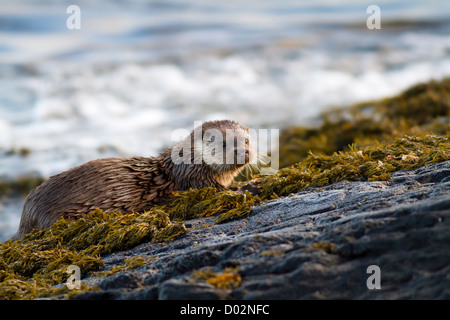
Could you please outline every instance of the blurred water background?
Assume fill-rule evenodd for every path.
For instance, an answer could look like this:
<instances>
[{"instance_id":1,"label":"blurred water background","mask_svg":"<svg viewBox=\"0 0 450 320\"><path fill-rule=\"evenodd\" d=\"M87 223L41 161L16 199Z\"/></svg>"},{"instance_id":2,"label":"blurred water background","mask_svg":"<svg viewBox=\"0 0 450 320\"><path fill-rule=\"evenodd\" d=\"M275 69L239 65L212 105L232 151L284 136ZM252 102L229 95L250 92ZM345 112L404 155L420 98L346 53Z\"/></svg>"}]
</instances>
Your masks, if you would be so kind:
<instances>
[{"instance_id":1,"label":"blurred water background","mask_svg":"<svg viewBox=\"0 0 450 320\"><path fill-rule=\"evenodd\" d=\"M248 0L244 1L180 0L143 1L139 0L74 1L50 0L0 0L0 181L13 180L26 173L46 177L93 159L110 156L153 155L171 144L171 133L178 128L192 129L194 120L205 121L214 119L231 118L253 128L282 128L289 125L314 123L314 116L329 108L394 95L413 84L450 75L450 2L446 0L379 1L291 0ZM11 235L18 226L23 198L0 196L0 241ZM381 10L381 30L369 30L366 26L367 6L377 4ZM68 30L66 8L74 3L81 8L81 30Z\"/></svg>"}]
</instances>

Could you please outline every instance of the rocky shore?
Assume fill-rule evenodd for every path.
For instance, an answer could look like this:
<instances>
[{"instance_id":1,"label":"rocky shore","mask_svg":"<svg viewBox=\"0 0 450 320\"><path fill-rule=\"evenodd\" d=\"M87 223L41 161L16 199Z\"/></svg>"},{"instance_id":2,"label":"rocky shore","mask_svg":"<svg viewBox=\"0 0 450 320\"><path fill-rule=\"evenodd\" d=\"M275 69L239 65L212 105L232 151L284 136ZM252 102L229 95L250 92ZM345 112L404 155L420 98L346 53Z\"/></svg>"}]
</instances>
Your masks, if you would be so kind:
<instances>
[{"instance_id":1,"label":"rocky shore","mask_svg":"<svg viewBox=\"0 0 450 320\"><path fill-rule=\"evenodd\" d=\"M103 257L105 271L124 265L124 261L138 257L144 262L136 269L127 268L105 278L90 275L81 280L93 287L98 284L99 289L73 295L71 299L450 299L450 161L432 164L412 170L392 172L390 181L342 181L320 188L313 188L282 198L269 201L255 207L248 217L220 224L213 223L213 216L184 221L187 233L167 243L145 242L129 250L112 253ZM379 276L381 289L369 289L373 276ZM374 265L380 267L377 275L367 267Z\"/></svg>"},{"instance_id":2,"label":"rocky shore","mask_svg":"<svg viewBox=\"0 0 450 320\"><path fill-rule=\"evenodd\" d=\"M59 220L51 228L33 231L18 242L6 241L0 244L0 299L300 299L450 299L450 176L449 105L450 78L415 85L397 96L337 109L321 116L321 125L315 128L295 127L285 129L280 136L280 151L281 169L269 176L255 177L251 182L238 180L232 189L246 192L224 191L208 188L177 192L167 204L150 208L143 212L105 212L99 209L78 220ZM27 193L40 182L39 178L24 178L17 181L0 182L0 192L9 197ZM66 286L68 268L74 265L80 268L83 283L77 291Z\"/></svg>"}]
</instances>

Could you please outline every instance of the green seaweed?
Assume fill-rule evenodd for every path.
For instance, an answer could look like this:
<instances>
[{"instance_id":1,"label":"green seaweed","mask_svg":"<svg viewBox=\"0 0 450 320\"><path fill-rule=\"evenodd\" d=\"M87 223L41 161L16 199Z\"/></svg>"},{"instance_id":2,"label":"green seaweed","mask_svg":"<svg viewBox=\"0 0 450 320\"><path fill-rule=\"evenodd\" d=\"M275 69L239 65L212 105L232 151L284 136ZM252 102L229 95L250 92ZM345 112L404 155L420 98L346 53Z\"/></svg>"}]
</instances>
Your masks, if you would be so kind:
<instances>
[{"instance_id":1,"label":"green seaweed","mask_svg":"<svg viewBox=\"0 0 450 320\"><path fill-rule=\"evenodd\" d=\"M0 181L0 195L10 196L17 195L21 196L25 196L34 188L39 185L45 180L43 177L30 174L26 174L28 175L23 175L16 178L12 180L7 180L7 179Z\"/></svg>"},{"instance_id":2,"label":"green seaweed","mask_svg":"<svg viewBox=\"0 0 450 320\"><path fill-rule=\"evenodd\" d=\"M241 276L236 271L241 267L238 266L234 268L225 268L222 273L217 273L213 272L211 268L207 267L202 270L194 270L190 277L194 281L200 280L204 280L211 285L219 289L235 289L239 287L242 281Z\"/></svg>"},{"instance_id":3,"label":"green seaweed","mask_svg":"<svg viewBox=\"0 0 450 320\"><path fill-rule=\"evenodd\" d=\"M104 276L107 277L114 274L128 270L136 269L137 268L146 264L148 260L143 257L139 256L134 256L133 258L127 259L124 260L125 264L114 267L110 270L104 271L99 271L94 273L95 278L96 277L100 277Z\"/></svg>"},{"instance_id":4,"label":"green seaweed","mask_svg":"<svg viewBox=\"0 0 450 320\"><path fill-rule=\"evenodd\" d=\"M390 179L390 173L399 170L408 170L436 162L450 160L450 142L448 137L431 135L422 135L420 136L406 136L388 144L375 143L375 145L358 149L352 145L352 150L345 152L337 152L329 156L310 153L304 161L290 167L281 169L276 174L263 178L260 183L261 189L260 199L267 200L276 197L281 197L305 190L310 187L318 187L328 185L338 181L347 180L385 181Z\"/></svg>"},{"instance_id":5,"label":"green seaweed","mask_svg":"<svg viewBox=\"0 0 450 320\"><path fill-rule=\"evenodd\" d=\"M248 192L218 191L213 188L195 189L175 193L173 199L163 206L156 206L142 213L105 212L98 209L77 220L60 219L50 228L43 230L34 230L19 241L0 244L0 296L4 299L28 299L65 294L74 294L67 287L55 288L55 284L64 283L68 277L66 270L69 265L78 265L84 274L99 270L103 264L100 256L116 251L127 249L146 241L168 241L184 233L186 229L182 224L183 220L214 215L216 224L248 215L254 206L264 201L302 191L310 187L319 187L343 180L361 179L371 181L389 179L391 171L408 170L436 162L450 160L450 143L448 137L428 135L402 137L389 144L376 143L372 146L361 148L352 145L349 151L335 153L329 156L310 153L304 161L290 167L279 170L276 174L257 179L261 189L260 196L255 196ZM225 275L216 279L218 286L233 280L236 276ZM81 290L93 290L85 285Z\"/></svg>"},{"instance_id":6,"label":"green seaweed","mask_svg":"<svg viewBox=\"0 0 450 320\"><path fill-rule=\"evenodd\" d=\"M115 251L123 250L134 246L143 241L166 241L185 233L185 228L181 223L171 222L167 214L159 208L152 208L151 210L141 213L124 214L119 212L105 212L98 209L87 215L77 220L70 220L60 219L50 228L43 230L33 230L22 239L15 242L9 240L5 243L0 243L0 298L5 299L29 299L71 292L66 286L57 289L52 286L65 282L69 276L66 271L69 265L77 265L83 274L87 274L100 268L104 264L100 256ZM86 285L83 290L89 290Z\"/></svg>"},{"instance_id":7,"label":"green seaweed","mask_svg":"<svg viewBox=\"0 0 450 320\"><path fill-rule=\"evenodd\" d=\"M215 276L208 279L207 282L212 285L220 289L234 289L239 287L242 281L241 277L239 274L230 272L225 272L227 273L223 273L215 275Z\"/></svg>"},{"instance_id":8,"label":"green seaweed","mask_svg":"<svg viewBox=\"0 0 450 320\"><path fill-rule=\"evenodd\" d=\"M331 242L327 241L319 241L321 242L316 242L311 245L311 248L318 250L321 250L329 254L333 253L336 250L337 246L337 245Z\"/></svg>"},{"instance_id":9,"label":"green seaweed","mask_svg":"<svg viewBox=\"0 0 450 320\"><path fill-rule=\"evenodd\" d=\"M31 149L30 149L26 147L12 147L12 148L6 151L5 154L8 155L14 155L16 154L22 157L27 157L32 152Z\"/></svg>"},{"instance_id":10,"label":"green seaweed","mask_svg":"<svg viewBox=\"0 0 450 320\"><path fill-rule=\"evenodd\" d=\"M450 160L449 123L450 79L445 79L440 82L433 81L415 86L396 97L361 104L328 112L322 116L322 125L317 128L305 128L297 127L285 130L281 137L280 163L287 165L274 174L254 179L254 185L260 189L258 197L248 192L218 191L213 188L195 189L174 193L173 198L164 205L154 207L145 212L137 213L106 212L97 210L77 220L59 220L50 228L43 230L34 230L19 241L0 243L0 299L29 299L59 295L70 296L78 292L96 289L83 284L81 290L70 290L66 286L54 287L68 280L67 266L78 265L84 275L98 271L104 265L101 257L109 253L127 249L147 241L155 241L165 243L185 233L184 220L202 217L215 216L214 223L220 223L247 216L261 202L299 192L311 187L320 187L344 180L387 181L393 171L412 169L432 163ZM219 288L233 288L240 285L240 275L225 270L222 274L210 273L203 278ZM0 191L7 193L22 193L43 181L24 178L23 181L0 183ZM311 247L329 252L333 251L329 245L318 243ZM131 267L126 260L124 266L120 266L113 272L118 272ZM147 261L138 259L137 264L141 265ZM235 184L236 189L244 184L240 182Z\"/></svg>"},{"instance_id":11,"label":"green seaweed","mask_svg":"<svg viewBox=\"0 0 450 320\"><path fill-rule=\"evenodd\" d=\"M303 127L297 126L284 129L280 135L280 167L287 167L305 159L310 152L330 155L334 152L349 150L349 146L355 143L360 147L372 145L375 140L387 143L406 135L434 134L439 135L448 135L450 131L450 78L446 78L440 81L433 81L416 85L394 97L360 103L347 107L334 109L324 113L319 116L320 125L316 127Z\"/></svg>"},{"instance_id":12,"label":"green seaweed","mask_svg":"<svg viewBox=\"0 0 450 320\"><path fill-rule=\"evenodd\" d=\"M219 192L214 188L210 187L201 189L192 189L189 191L179 192L175 192L174 197L166 209L172 219L180 219L182 220L215 215L219 215L214 221L217 223L222 223L228 220L244 216L249 214L255 204L259 203L259 197L253 195L248 191L240 193L232 191L223 191Z\"/></svg>"}]
</instances>

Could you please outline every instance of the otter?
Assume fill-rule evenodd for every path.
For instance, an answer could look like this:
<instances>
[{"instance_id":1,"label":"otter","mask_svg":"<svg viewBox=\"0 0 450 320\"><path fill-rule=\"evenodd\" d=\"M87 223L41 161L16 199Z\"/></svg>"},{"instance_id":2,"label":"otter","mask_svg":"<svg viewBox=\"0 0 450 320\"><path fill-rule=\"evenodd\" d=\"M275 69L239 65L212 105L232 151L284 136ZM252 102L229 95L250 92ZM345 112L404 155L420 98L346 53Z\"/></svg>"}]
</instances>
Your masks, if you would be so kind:
<instances>
[{"instance_id":1,"label":"otter","mask_svg":"<svg viewBox=\"0 0 450 320\"><path fill-rule=\"evenodd\" d=\"M97 208L107 211L119 211L125 213L140 212L170 199L172 192L208 187L212 187L224 191L245 166L256 159L253 143L248 128L232 120L217 120L206 122L195 128L189 136L154 157L108 158L93 160L49 178L31 192L25 200L18 230L11 240L18 240L34 229L45 229L61 218L78 218Z\"/></svg>"}]
</instances>

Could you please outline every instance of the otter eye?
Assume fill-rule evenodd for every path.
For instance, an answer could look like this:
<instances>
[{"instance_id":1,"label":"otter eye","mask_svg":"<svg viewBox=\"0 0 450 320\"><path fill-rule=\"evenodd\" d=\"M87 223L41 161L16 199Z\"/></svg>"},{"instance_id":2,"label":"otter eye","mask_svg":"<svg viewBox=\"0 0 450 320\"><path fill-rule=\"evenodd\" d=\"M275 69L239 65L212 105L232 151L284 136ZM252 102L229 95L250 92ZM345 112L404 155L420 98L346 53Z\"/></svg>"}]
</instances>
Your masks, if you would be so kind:
<instances>
[{"instance_id":1,"label":"otter eye","mask_svg":"<svg viewBox=\"0 0 450 320\"><path fill-rule=\"evenodd\" d=\"M247 137L245 140L245 144L249 144L249 139Z\"/></svg>"},{"instance_id":2,"label":"otter eye","mask_svg":"<svg viewBox=\"0 0 450 320\"><path fill-rule=\"evenodd\" d=\"M210 140L211 138L211 142L215 141L215 136L211 136Z\"/></svg>"}]
</instances>

